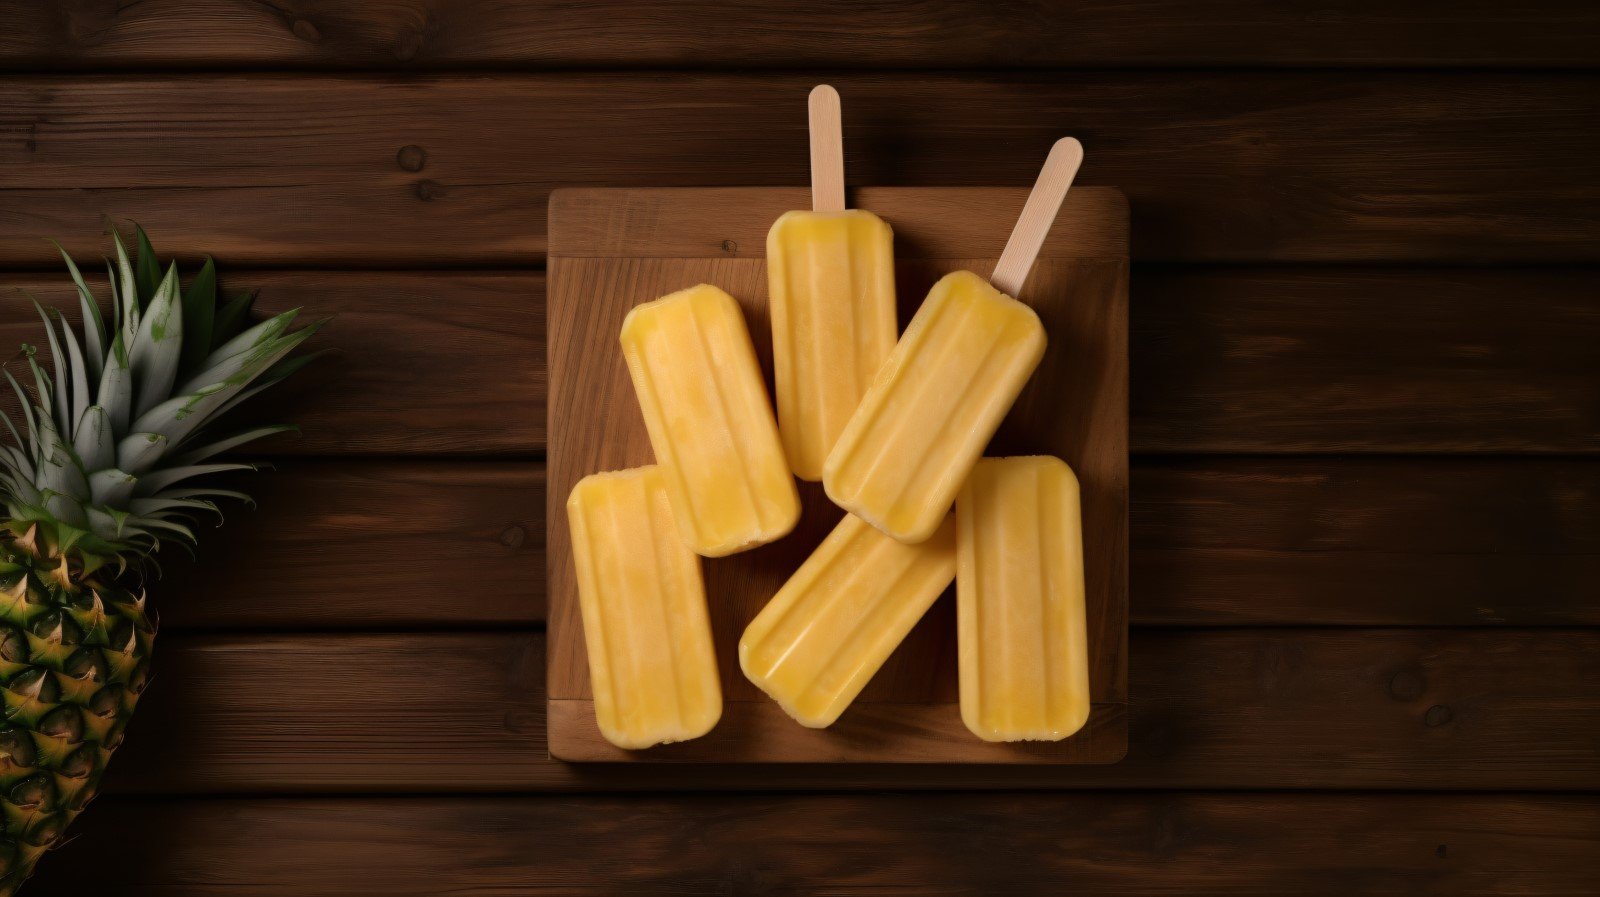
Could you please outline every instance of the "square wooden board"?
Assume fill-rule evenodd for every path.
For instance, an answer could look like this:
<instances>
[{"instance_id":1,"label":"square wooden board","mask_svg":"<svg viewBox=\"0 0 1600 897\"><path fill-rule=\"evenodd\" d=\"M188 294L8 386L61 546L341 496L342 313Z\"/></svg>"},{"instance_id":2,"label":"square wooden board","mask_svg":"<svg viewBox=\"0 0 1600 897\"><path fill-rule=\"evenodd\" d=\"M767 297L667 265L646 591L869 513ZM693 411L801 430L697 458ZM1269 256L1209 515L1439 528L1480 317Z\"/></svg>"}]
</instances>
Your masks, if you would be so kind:
<instances>
[{"instance_id":1,"label":"square wooden board","mask_svg":"<svg viewBox=\"0 0 1600 897\"><path fill-rule=\"evenodd\" d=\"M551 756L571 761L684 762L1114 763L1126 753L1128 422L1128 207L1122 192L1112 188L1072 189L1021 296L1041 314L1049 340L1045 357L991 446L990 455L1055 454L1069 462L1082 482L1093 713L1083 731L1058 743L989 744L968 733L959 717L953 594L943 595L839 721L826 731L802 728L742 676L736 645L745 626L841 516L816 484L800 484L806 511L794 533L776 543L731 557L703 561L725 701L721 723L702 739L635 752L615 748L600 736L594 717L564 503L574 483L588 473L653 463L653 456L616 337L625 313L638 304L701 282L716 284L740 300L770 385L772 377L764 252L767 229L783 211L810 207L804 188L690 188L686 189L571 189L552 193L549 212L548 744ZM937 276L963 267L988 275L1028 194L1024 188L864 188L853 192L851 206L875 211L893 226L902 329Z\"/></svg>"}]
</instances>

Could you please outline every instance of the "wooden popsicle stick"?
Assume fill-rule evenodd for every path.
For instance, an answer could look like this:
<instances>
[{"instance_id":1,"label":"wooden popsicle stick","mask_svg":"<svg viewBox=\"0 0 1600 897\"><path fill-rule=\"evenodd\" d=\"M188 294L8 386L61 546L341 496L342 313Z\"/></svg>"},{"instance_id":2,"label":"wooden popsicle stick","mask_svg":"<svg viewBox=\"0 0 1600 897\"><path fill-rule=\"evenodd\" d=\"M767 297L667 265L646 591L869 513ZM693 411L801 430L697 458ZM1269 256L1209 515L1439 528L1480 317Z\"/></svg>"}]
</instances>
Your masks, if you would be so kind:
<instances>
[{"instance_id":1,"label":"wooden popsicle stick","mask_svg":"<svg viewBox=\"0 0 1600 897\"><path fill-rule=\"evenodd\" d=\"M1083 148L1077 139L1066 137L1057 141L1053 146L1029 196L990 279L992 286L1013 297L1018 295L1050 229L1067 192L1083 160Z\"/></svg>"},{"instance_id":2,"label":"wooden popsicle stick","mask_svg":"<svg viewBox=\"0 0 1600 897\"><path fill-rule=\"evenodd\" d=\"M845 211L841 113L841 103L837 91L828 84L815 86L809 96L809 125L813 210L820 212Z\"/></svg>"}]
</instances>

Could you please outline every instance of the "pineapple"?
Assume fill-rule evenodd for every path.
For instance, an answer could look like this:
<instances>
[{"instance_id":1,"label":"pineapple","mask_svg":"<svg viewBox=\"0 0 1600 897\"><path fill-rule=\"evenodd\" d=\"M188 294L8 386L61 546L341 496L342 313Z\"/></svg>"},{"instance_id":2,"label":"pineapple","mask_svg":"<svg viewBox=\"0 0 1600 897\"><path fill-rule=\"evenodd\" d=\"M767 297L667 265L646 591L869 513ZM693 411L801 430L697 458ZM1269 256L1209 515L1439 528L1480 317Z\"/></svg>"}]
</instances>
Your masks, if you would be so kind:
<instances>
[{"instance_id":1,"label":"pineapple","mask_svg":"<svg viewBox=\"0 0 1600 897\"><path fill-rule=\"evenodd\" d=\"M0 488L6 511L0 526L0 806L0 895L12 895L93 795L148 679L155 626L141 583L163 541L193 543L193 517L218 511L214 499L248 497L204 484L210 475L251 466L215 460L227 450L286 428L266 426L218 437L215 420L300 367L310 356L286 357L320 325L293 330L294 310L251 325L249 296L218 304L214 265L209 259L184 291L174 264L163 273L141 228L133 258L113 227L114 261L107 260L112 315L106 320L74 261L61 251L80 298L82 327L76 332L62 316L34 303L44 321L53 367L46 374L27 345L22 354L36 391L30 395L8 369L4 375L21 400L21 428L8 414L3 420L15 445L0 445Z\"/></svg>"}]
</instances>

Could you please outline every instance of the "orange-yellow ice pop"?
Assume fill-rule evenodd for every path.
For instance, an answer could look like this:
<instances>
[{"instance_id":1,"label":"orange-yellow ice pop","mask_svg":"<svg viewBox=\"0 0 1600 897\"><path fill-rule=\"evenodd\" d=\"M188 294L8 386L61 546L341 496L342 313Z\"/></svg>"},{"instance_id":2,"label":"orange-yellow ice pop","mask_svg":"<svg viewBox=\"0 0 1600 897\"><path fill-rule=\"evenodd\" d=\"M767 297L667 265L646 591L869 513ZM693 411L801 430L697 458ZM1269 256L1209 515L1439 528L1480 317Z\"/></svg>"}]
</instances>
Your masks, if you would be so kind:
<instances>
[{"instance_id":1,"label":"orange-yellow ice pop","mask_svg":"<svg viewBox=\"0 0 1600 897\"><path fill-rule=\"evenodd\" d=\"M776 220L767 237L767 259L778 423L790 465L797 476L810 482L822 479L824 461L897 337L891 227L871 212L845 209L839 94L829 85L818 85L809 96L813 210L788 212Z\"/></svg>"},{"instance_id":2,"label":"orange-yellow ice pop","mask_svg":"<svg viewBox=\"0 0 1600 897\"><path fill-rule=\"evenodd\" d=\"M933 537L918 545L907 545L890 538L859 519L848 514L746 628L738 649L743 673L800 723L813 729L829 726L843 713L952 580L955 573L955 520L949 518Z\"/></svg>"},{"instance_id":3,"label":"orange-yellow ice pop","mask_svg":"<svg viewBox=\"0 0 1600 897\"><path fill-rule=\"evenodd\" d=\"M984 458L973 468L957 501L957 605L960 702L963 721L972 732L987 741L1058 740L1079 731L1090 713L1089 670L1085 611L1085 588L1078 480L1068 466L1057 457Z\"/></svg>"},{"instance_id":4,"label":"orange-yellow ice pop","mask_svg":"<svg viewBox=\"0 0 1600 897\"><path fill-rule=\"evenodd\" d=\"M603 737L620 748L636 749L695 738L708 732L721 717L722 699L698 557L684 544L676 528L659 466L585 476L570 492L567 511L597 721Z\"/></svg>"},{"instance_id":5,"label":"orange-yellow ice pop","mask_svg":"<svg viewBox=\"0 0 1600 897\"><path fill-rule=\"evenodd\" d=\"M989 281L971 272L955 272L936 283L870 386L827 459L824 470L825 491L834 502L901 542L917 543L930 537L947 515L965 479L1042 356L1047 338L1035 312L1009 295L1019 293L1082 159L1082 148L1074 138L1064 138L1055 144Z\"/></svg>"},{"instance_id":6,"label":"orange-yellow ice pop","mask_svg":"<svg viewBox=\"0 0 1600 897\"><path fill-rule=\"evenodd\" d=\"M632 309L623 323L620 340L650 438L683 539L701 556L720 557L769 542L789 533L800 513L798 491L782 449L766 390L744 318L735 299L716 287L701 284Z\"/></svg>"}]
</instances>

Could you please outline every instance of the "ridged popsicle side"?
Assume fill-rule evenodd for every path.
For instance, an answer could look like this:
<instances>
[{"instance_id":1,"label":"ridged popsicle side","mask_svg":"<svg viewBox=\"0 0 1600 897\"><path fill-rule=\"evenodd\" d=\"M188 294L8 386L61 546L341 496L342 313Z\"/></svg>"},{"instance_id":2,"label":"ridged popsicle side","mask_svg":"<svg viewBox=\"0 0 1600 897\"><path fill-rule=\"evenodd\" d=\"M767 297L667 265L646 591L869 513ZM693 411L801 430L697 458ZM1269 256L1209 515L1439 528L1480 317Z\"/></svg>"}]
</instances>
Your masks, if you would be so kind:
<instances>
[{"instance_id":1,"label":"ridged popsicle side","mask_svg":"<svg viewBox=\"0 0 1600 897\"><path fill-rule=\"evenodd\" d=\"M777 219L767 237L767 260L778 424L790 465L797 477L810 481L822 480L824 461L897 339L892 232L888 224L868 211L849 210L840 212L791 211Z\"/></svg>"},{"instance_id":2,"label":"ridged popsicle side","mask_svg":"<svg viewBox=\"0 0 1600 897\"><path fill-rule=\"evenodd\" d=\"M982 459L974 468L957 502L958 537L957 610L960 702L963 721L972 732L987 741L1060 740L1081 729L1090 712L1089 674L1079 488L1075 475L1060 458L1038 457Z\"/></svg>"},{"instance_id":3,"label":"ridged popsicle side","mask_svg":"<svg viewBox=\"0 0 1600 897\"><path fill-rule=\"evenodd\" d=\"M955 576L955 523L952 516L925 542L910 546L890 538L858 518L847 515L748 626L738 648L743 673L803 725L820 729L836 721Z\"/></svg>"},{"instance_id":4,"label":"ridged popsicle side","mask_svg":"<svg viewBox=\"0 0 1600 897\"><path fill-rule=\"evenodd\" d=\"M826 462L824 480L827 495L836 503L902 542L915 543L929 537L948 513L964 480L1042 357L1046 338L1038 316L1027 306L999 292L978 276L966 271L950 274L936 283L866 393Z\"/></svg>"},{"instance_id":5,"label":"ridged popsicle side","mask_svg":"<svg viewBox=\"0 0 1600 897\"><path fill-rule=\"evenodd\" d=\"M685 540L701 556L720 557L777 539L791 531L800 513L798 492L783 450L767 392L745 322L736 300L718 288L702 284L634 308L625 320L619 337L656 457L666 476L668 492Z\"/></svg>"},{"instance_id":6,"label":"ridged popsicle side","mask_svg":"<svg viewBox=\"0 0 1600 897\"><path fill-rule=\"evenodd\" d=\"M606 740L630 750L695 738L709 732L721 716L722 700L699 559L681 540L665 488L665 474L656 466L585 476L570 493L567 510L597 723Z\"/></svg>"}]
</instances>

